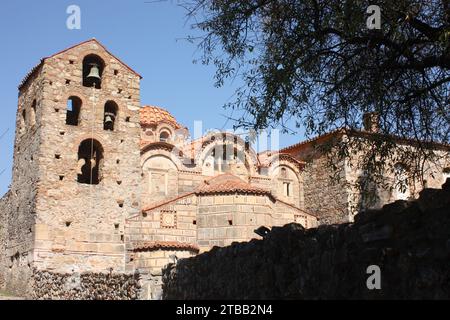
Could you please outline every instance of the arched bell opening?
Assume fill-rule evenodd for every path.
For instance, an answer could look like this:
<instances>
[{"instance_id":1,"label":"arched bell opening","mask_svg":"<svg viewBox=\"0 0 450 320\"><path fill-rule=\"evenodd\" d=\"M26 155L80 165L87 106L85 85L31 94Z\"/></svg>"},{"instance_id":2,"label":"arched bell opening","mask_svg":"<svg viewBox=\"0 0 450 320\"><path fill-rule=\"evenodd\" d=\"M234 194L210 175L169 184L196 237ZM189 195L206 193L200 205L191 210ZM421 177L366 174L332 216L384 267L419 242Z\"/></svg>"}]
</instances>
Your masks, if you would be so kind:
<instances>
[{"instance_id":1,"label":"arched bell opening","mask_svg":"<svg viewBox=\"0 0 450 320\"><path fill-rule=\"evenodd\" d=\"M98 141L94 139L83 140L80 145L78 151L78 183L85 184L97 185L101 180L102 174L103 157L104 153L102 145Z\"/></svg>"},{"instance_id":2,"label":"arched bell opening","mask_svg":"<svg viewBox=\"0 0 450 320\"><path fill-rule=\"evenodd\" d=\"M117 118L118 110L118 105L113 101L109 101L105 104L104 109L104 130L114 131L115 123Z\"/></svg>"},{"instance_id":3,"label":"arched bell opening","mask_svg":"<svg viewBox=\"0 0 450 320\"><path fill-rule=\"evenodd\" d=\"M83 63L83 86L88 87L94 87L97 89L101 89L103 70L104 72L105 65L104 61L96 55L89 55L84 58Z\"/></svg>"},{"instance_id":4,"label":"arched bell opening","mask_svg":"<svg viewBox=\"0 0 450 320\"><path fill-rule=\"evenodd\" d=\"M66 117L66 123L67 125L78 126L79 122L79 118L82 105L82 102L80 98L73 96L69 97L69 98L67 102Z\"/></svg>"}]
</instances>

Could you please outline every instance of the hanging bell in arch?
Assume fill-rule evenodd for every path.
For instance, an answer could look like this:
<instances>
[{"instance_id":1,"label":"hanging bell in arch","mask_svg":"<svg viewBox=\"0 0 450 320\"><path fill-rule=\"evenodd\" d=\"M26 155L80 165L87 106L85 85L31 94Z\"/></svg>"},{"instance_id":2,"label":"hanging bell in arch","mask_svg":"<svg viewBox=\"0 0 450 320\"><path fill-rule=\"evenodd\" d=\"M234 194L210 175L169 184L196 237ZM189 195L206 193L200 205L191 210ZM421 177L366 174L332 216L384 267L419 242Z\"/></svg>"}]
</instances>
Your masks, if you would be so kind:
<instances>
[{"instance_id":1,"label":"hanging bell in arch","mask_svg":"<svg viewBox=\"0 0 450 320\"><path fill-rule=\"evenodd\" d=\"M105 114L104 125L104 129L107 130L114 130L115 113L106 112Z\"/></svg>"},{"instance_id":2,"label":"hanging bell in arch","mask_svg":"<svg viewBox=\"0 0 450 320\"><path fill-rule=\"evenodd\" d=\"M91 67L89 75L88 74L87 79L93 83L94 85L100 84L101 80L99 65L95 63L90 64Z\"/></svg>"}]
</instances>

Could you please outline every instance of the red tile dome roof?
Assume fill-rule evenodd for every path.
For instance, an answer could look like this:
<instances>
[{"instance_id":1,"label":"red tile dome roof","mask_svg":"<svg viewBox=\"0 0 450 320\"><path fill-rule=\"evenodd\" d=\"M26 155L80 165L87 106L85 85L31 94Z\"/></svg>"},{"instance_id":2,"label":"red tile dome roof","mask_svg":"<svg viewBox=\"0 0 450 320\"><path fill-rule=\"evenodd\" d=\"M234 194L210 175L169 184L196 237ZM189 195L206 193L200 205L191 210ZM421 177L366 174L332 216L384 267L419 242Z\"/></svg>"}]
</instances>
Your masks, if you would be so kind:
<instances>
[{"instance_id":1,"label":"red tile dome roof","mask_svg":"<svg viewBox=\"0 0 450 320\"><path fill-rule=\"evenodd\" d=\"M170 113L166 110L162 108L154 106L145 106L140 109L140 122L142 126L149 125L154 125L163 122L170 124L175 127L176 130L182 127Z\"/></svg>"}]
</instances>

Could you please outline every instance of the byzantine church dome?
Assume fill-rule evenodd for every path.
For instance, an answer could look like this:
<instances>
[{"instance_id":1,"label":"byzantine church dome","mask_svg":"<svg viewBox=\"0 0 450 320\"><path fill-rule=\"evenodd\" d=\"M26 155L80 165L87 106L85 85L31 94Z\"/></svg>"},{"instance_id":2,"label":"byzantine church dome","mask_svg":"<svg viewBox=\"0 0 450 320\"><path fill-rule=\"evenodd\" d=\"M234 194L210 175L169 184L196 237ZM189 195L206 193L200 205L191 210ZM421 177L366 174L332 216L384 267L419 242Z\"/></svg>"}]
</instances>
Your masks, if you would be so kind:
<instances>
[{"instance_id":1,"label":"byzantine church dome","mask_svg":"<svg viewBox=\"0 0 450 320\"><path fill-rule=\"evenodd\" d=\"M182 127L171 113L164 109L160 107L154 106L143 106L140 110L140 120L141 126L148 126L157 125L161 123L166 123L172 126L176 129L180 129Z\"/></svg>"}]
</instances>

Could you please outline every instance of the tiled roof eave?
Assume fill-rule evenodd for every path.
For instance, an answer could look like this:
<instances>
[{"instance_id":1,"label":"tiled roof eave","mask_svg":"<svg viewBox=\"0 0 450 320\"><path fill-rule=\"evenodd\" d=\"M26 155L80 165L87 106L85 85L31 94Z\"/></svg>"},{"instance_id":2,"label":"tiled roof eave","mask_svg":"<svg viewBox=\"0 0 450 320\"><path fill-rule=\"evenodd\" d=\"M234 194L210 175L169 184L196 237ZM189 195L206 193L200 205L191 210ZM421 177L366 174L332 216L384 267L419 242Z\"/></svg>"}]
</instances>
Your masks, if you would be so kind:
<instances>
[{"instance_id":1,"label":"tiled roof eave","mask_svg":"<svg viewBox=\"0 0 450 320\"><path fill-rule=\"evenodd\" d=\"M315 143L318 144L322 143L321 140L327 141L328 138L336 137L340 135L349 135L360 136L368 138L385 139L387 138L392 140L399 144L410 145L416 145L420 143L425 144L427 148L434 148L439 149L450 150L450 144L445 142L423 141L419 141L412 139L399 137L391 134L387 134L378 132L373 132L362 130L356 129L340 128L329 132L284 148L279 151L282 152L289 153Z\"/></svg>"},{"instance_id":2,"label":"tiled roof eave","mask_svg":"<svg viewBox=\"0 0 450 320\"><path fill-rule=\"evenodd\" d=\"M275 199L271 193L272 192L266 191L249 190L237 189L234 188L230 189L216 190L206 191L202 191L196 192L196 194L201 196L208 195L229 194L235 194L256 195L263 195Z\"/></svg>"},{"instance_id":3,"label":"tiled roof eave","mask_svg":"<svg viewBox=\"0 0 450 320\"><path fill-rule=\"evenodd\" d=\"M159 250L184 250L191 251L195 253L199 253L199 248L196 244L180 242L176 241L144 241L140 242L132 242L129 251L138 252L152 251Z\"/></svg>"},{"instance_id":4,"label":"tiled roof eave","mask_svg":"<svg viewBox=\"0 0 450 320\"><path fill-rule=\"evenodd\" d=\"M299 208L292 204L291 204L279 199L280 198L275 198L276 201L282 204L290 207L305 214L315 218L318 219L318 216L315 214L309 212L303 209Z\"/></svg>"},{"instance_id":5,"label":"tiled roof eave","mask_svg":"<svg viewBox=\"0 0 450 320\"><path fill-rule=\"evenodd\" d=\"M43 65L45 58L44 58L27 73L20 83L18 87L18 90L21 90L26 84L31 77L38 72Z\"/></svg>"}]
</instances>

